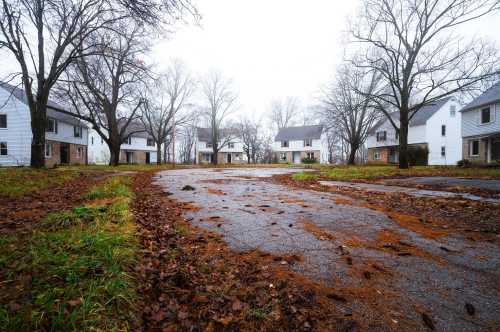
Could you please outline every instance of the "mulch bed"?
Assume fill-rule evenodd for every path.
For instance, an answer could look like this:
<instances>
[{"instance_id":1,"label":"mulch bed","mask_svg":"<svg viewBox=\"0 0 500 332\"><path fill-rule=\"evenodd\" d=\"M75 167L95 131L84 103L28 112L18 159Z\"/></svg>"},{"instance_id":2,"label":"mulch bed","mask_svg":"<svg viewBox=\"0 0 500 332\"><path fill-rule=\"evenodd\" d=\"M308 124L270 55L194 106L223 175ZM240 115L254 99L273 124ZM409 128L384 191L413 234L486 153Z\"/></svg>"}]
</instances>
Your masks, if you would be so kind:
<instances>
[{"instance_id":1,"label":"mulch bed","mask_svg":"<svg viewBox=\"0 0 500 332\"><path fill-rule=\"evenodd\" d=\"M397 214L416 218L423 233L425 229L431 230L441 230L452 233L459 233L472 240L500 241L500 206L484 202L455 198L442 198L416 197L401 193L389 193L369 191L361 189L340 187L324 186L319 184L317 180L296 181L289 175L276 175L266 180L276 183L298 188L342 194L362 201L361 205L376 210L389 214L396 222L400 221Z\"/></svg>"},{"instance_id":2,"label":"mulch bed","mask_svg":"<svg viewBox=\"0 0 500 332\"><path fill-rule=\"evenodd\" d=\"M218 236L192 226L183 217L184 204L169 198L162 190L151 183L152 173L140 173L135 176L133 187L136 196L132 208L138 228L142 252L136 271L143 299L139 306L142 317L142 329L146 331L241 331L287 331L292 330L309 331L357 331L366 327L353 312L347 313L342 308L349 307L349 300L335 293L333 289L323 287L291 271L290 267L299 257L277 257L256 251L241 253L232 252ZM383 322L376 322L372 319L370 324L374 324L385 331Z\"/></svg>"}]
</instances>

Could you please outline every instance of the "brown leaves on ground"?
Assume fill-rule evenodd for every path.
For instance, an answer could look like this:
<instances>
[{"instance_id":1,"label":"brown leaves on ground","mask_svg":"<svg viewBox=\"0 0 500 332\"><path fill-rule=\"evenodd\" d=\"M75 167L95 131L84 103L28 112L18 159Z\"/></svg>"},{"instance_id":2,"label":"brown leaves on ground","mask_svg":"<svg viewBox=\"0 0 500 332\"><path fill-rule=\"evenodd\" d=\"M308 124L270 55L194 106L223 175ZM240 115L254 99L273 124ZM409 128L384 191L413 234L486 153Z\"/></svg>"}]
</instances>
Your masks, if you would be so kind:
<instances>
[{"instance_id":1,"label":"brown leaves on ground","mask_svg":"<svg viewBox=\"0 0 500 332\"><path fill-rule=\"evenodd\" d=\"M346 298L340 295L328 296L332 292L291 271L288 267L301 257L276 257L255 251L243 253L234 253L215 235L193 227L183 219L183 205L163 195L160 189L151 185L151 174L137 174L134 184L136 199L132 208L138 228L143 249L137 271L144 296L142 305L143 329L147 331L201 330L216 331L220 330L237 331L331 330L350 331L359 324L341 314L338 305L345 306Z\"/></svg>"},{"instance_id":2,"label":"brown leaves on ground","mask_svg":"<svg viewBox=\"0 0 500 332\"><path fill-rule=\"evenodd\" d=\"M472 240L484 239L490 241L500 241L498 234L500 234L500 206L484 202L455 198L416 197L402 193L389 193L370 191L354 188L334 187L322 186L316 180L302 181L296 181L289 175L275 175L269 181L294 187L311 189L319 191L337 193L359 200L351 203L382 212L386 214L401 226L427 237L433 238L454 233L460 233ZM340 202L346 205L347 202Z\"/></svg>"}]
</instances>

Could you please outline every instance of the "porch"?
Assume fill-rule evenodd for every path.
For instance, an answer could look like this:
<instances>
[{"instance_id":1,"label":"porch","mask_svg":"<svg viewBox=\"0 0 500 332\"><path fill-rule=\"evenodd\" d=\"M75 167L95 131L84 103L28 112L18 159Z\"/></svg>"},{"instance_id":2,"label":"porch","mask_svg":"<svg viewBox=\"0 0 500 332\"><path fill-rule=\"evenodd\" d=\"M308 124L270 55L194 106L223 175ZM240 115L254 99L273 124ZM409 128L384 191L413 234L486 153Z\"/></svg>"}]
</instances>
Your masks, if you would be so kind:
<instances>
[{"instance_id":1,"label":"porch","mask_svg":"<svg viewBox=\"0 0 500 332\"><path fill-rule=\"evenodd\" d=\"M500 162L500 132L484 136L472 137L468 138L464 138L463 145L463 157L468 160L487 163Z\"/></svg>"}]
</instances>

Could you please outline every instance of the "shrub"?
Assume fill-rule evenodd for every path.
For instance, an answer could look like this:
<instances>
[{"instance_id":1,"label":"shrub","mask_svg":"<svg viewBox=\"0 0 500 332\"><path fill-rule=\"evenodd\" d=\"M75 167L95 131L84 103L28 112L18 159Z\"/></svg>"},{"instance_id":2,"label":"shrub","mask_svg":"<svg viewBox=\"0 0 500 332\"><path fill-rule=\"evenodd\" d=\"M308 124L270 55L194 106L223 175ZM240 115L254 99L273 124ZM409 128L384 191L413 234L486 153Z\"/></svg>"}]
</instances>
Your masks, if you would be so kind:
<instances>
[{"instance_id":1,"label":"shrub","mask_svg":"<svg viewBox=\"0 0 500 332\"><path fill-rule=\"evenodd\" d=\"M302 159L302 163L307 164L312 164L317 162L316 158L310 158L306 157Z\"/></svg>"},{"instance_id":2,"label":"shrub","mask_svg":"<svg viewBox=\"0 0 500 332\"><path fill-rule=\"evenodd\" d=\"M457 166L460 167L470 167L471 165L471 161L467 159L462 159L457 162Z\"/></svg>"}]
</instances>

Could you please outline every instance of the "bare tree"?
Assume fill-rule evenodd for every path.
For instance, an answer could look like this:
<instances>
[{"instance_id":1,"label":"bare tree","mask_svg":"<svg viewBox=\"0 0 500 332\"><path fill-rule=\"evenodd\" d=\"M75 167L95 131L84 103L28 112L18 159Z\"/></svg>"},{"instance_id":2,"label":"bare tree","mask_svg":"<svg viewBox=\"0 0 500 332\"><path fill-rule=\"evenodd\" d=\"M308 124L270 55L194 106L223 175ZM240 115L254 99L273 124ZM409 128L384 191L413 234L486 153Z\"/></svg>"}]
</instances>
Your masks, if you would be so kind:
<instances>
[{"instance_id":1,"label":"bare tree","mask_svg":"<svg viewBox=\"0 0 500 332\"><path fill-rule=\"evenodd\" d=\"M79 57L88 53L88 49L82 45L87 36L106 25L106 16L110 9L104 0L67 0L53 1L37 0L33 1L23 0L1 0L0 7L0 49L6 49L12 54L19 65L19 71L10 73L11 79L20 76L25 93L31 116L32 141L31 146L31 166L39 168L45 165L44 151L47 105L51 89L69 64Z\"/></svg>"},{"instance_id":2,"label":"bare tree","mask_svg":"<svg viewBox=\"0 0 500 332\"><path fill-rule=\"evenodd\" d=\"M194 87L193 81L182 63L178 61L174 61L165 72L156 79L156 83L149 90L149 94L143 106L143 113L142 120L146 128L146 130L153 139L157 147L157 163L161 165L161 145L166 142L169 136L173 134L175 127L183 124L188 121L191 114L187 112L186 107Z\"/></svg>"},{"instance_id":3,"label":"bare tree","mask_svg":"<svg viewBox=\"0 0 500 332\"><path fill-rule=\"evenodd\" d=\"M373 94L376 90L380 76L378 72L365 70L344 64L337 70L336 80L324 91L323 104L323 114L324 122L331 128L335 128L341 139L345 142L349 149L349 155L347 160L347 164L351 165L355 164L356 156L359 150L365 142L368 135L368 132L380 114L377 108L373 108L368 96Z\"/></svg>"},{"instance_id":4,"label":"bare tree","mask_svg":"<svg viewBox=\"0 0 500 332\"><path fill-rule=\"evenodd\" d=\"M355 41L367 45L365 54L353 61L358 67L377 72L385 84L384 88L366 95L374 102L391 106L381 108L399 135L399 168L408 168L408 130L409 122L421 108L456 92L466 92L476 89L483 80L494 74L498 61L496 50L485 42L477 39L468 42L455 33L458 27L484 16L498 9L499 0L364 0L359 21L351 30ZM399 114L398 121L388 115L394 108Z\"/></svg>"},{"instance_id":5,"label":"bare tree","mask_svg":"<svg viewBox=\"0 0 500 332\"><path fill-rule=\"evenodd\" d=\"M293 125L297 119L299 115L299 105L297 97L288 97L283 100L277 99L271 102L271 107L270 118L273 129L276 130Z\"/></svg>"},{"instance_id":6,"label":"bare tree","mask_svg":"<svg viewBox=\"0 0 500 332\"><path fill-rule=\"evenodd\" d=\"M196 9L191 5L190 0L120 0L114 1L92 0L0 0L0 50L7 49L19 65L19 70L9 73L10 81L20 77L21 83L24 89L31 117L32 142L31 147L31 166L36 167L43 167L45 163L44 153L47 104L52 89L61 75L72 62L91 53L91 45L86 38L99 30L107 29L109 24L131 16L139 23L158 24L161 15L167 13L166 17L180 17L187 11L197 16Z\"/></svg>"},{"instance_id":7,"label":"bare tree","mask_svg":"<svg viewBox=\"0 0 500 332\"><path fill-rule=\"evenodd\" d=\"M71 102L74 110L73 115L92 124L93 128L108 145L110 152L110 165L118 165L121 145L131 136L136 133L145 131L144 126L140 125L140 110L145 102L141 91L145 90L145 82L149 76L147 67L140 58L147 50L146 38L143 28L132 22L122 22L112 30L102 31L88 38L92 43L95 54L80 58L66 70L66 79L60 83L58 93L61 98L65 98Z\"/></svg>"},{"instance_id":8,"label":"bare tree","mask_svg":"<svg viewBox=\"0 0 500 332\"><path fill-rule=\"evenodd\" d=\"M209 124L211 132L211 141L213 149L213 153L212 164L218 164L218 152L234 139L234 134L231 128L224 128L229 116L234 109L237 95L233 90L232 81L223 77L221 73L215 72L211 72L201 81L202 93L206 103L204 110L204 114Z\"/></svg>"},{"instance_id":9,"label":"bare tree","mask_svg":"<svg viewBox=\"0 0 500 332\"><path fill-rule=\"evenodd\" d=\"M197 128L197 124L198 120L196 116L192 116L190 121L182 126L179 133L180 139L180 147L179 149L181 162L185 164L191 164L193 161L193 153L194 145L196 141Z\"/></svg>"},{"instance_id":10,"label":"bare tree","mask_svg":"<svg viewBox=\"0 0 500 332\"><path fill-rule=\"evenodd\" d=\"M247 161L250 165L250 163L256 163L259 154L262 146L262 142L259 135L260 127L259 123L248 118L245 118L237 124L237 128L241 138L243 146L243 150L247 157Z\"/></svg>"}]
</instances>

